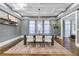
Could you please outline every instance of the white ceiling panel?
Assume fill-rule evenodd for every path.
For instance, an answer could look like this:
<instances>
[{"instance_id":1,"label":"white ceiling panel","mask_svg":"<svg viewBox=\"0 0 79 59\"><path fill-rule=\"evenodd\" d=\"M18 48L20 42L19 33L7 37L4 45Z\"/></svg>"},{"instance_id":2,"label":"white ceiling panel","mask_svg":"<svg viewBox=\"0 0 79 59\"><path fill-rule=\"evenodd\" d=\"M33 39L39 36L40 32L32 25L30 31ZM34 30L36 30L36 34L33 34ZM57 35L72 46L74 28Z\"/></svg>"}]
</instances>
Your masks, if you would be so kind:
<instances>
[{"instance_id":1,"label":"white ceiling panel","mask_svg":"<svg viewBox=\"0 0 79 59\"><path fill-rule=\"evenodd\" d=\"M18 12L23 16L57 16L60 12L64 11L67 7L71 5L71 3L19 3L21 4L15 3L7 3L8 5L9 6L14 10Z\"/></svg>"}]
</instances>

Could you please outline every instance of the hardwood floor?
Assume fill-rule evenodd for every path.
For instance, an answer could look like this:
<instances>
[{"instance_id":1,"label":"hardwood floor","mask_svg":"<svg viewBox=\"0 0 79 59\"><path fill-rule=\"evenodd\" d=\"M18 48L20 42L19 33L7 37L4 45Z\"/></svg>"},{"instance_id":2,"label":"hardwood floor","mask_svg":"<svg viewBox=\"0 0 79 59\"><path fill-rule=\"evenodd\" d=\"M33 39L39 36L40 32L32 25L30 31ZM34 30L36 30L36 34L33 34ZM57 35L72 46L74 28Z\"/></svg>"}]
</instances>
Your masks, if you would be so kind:
<instances>
[{"instance_id":1,"label":"hardwood floor","mask_svg":"<svg viewBox=\"0 0 79 59\"><path fill-rule=\"evenodd\" d=\"M61 41L60 39L55 39L58 43L68 50L74 54L74 56L79 56L79 48L75 46L75 39L65 38Z\"/></svg>"},{"instance_id":2,"label":"hardwood floor","mask_svg":"<svg viewBox=\"0 0 79 59\"><path fill-rule=\"evenodd\" d=\"M10 55L17 56L15 55L19 56L17 55L22 56L28 56L26 55L33 56L72 56L73 54L66 49L55 41L54 43L54 47L53 45L52 47L50 42L45 42L45 44L44 46L41 42L37 42L36 45L32 42L30 42L26 45L23 45L23 41L20 42L16 45L11 48L3 53L4 54L0 54L1 55Z\"/></svg>"}]
</instances>

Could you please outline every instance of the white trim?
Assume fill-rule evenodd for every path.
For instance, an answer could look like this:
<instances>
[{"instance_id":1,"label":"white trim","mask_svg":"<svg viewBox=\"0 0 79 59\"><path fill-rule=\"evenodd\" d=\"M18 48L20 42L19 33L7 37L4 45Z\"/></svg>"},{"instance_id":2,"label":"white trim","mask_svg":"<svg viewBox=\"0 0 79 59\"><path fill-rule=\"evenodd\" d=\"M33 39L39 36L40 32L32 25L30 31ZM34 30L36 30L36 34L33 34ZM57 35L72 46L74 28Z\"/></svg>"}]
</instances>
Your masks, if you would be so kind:
<instances>
[{"instance_id":1,"label":"white trim","mask_svg":"<svg viewBox=\"0 0 79 59\"><path fill-rule=\"evenodd\" d=\"M77 12L76 10L75 17L75 27L76 31L75 29L76 36L75 41L75 45L77 45Z\"/></svg>"},{"instance_id":2,"label":"white trim","mask_svg":"<svg viewBox=\"0 0 79 59\"><path fill-rule=\"evenodd\" d=\"M63 37L63 19L61 19L61 40Z\"/></svg>"},{"instance_id":3,"label":"white trim","mask_svg":"<svg viewBox=\"0 0 79 59\"><path fill-rule=\"evenodd\" d=\"M68 10L58 15L58 18L62 18L65 17L65 15L67 15L74 12L74 11L76 11L77 8L79 8L77 7L77 8L74 8L79 5L78 3L74 3ZM66 14L66 13L68 13ZM75 9L75 10L74 10ZM72 11L72 12L71 12ZM64 16L63 15L64 15Z\"/></svg>"},{"instance_id":4,"label":"white trim","mask_svg":"<svg viewBox=\"0 0 79 59\"><path fill-rule=\"evenodd\" d=\"M77 11L77 10L73 12L72 12L61 18L62 19L63 19L71 15L76 13Z\"/></svg>"},{"instance_id":5,"label":"white trim","mask_svg":"<svg viewBox=\"0 0 79 59\"><path fill-rule=\"evenodd\" d=\"M18 37L5 41L0 43L0 47L1 47L8 44L9 43L10 43L23 37L24 36L18 36Z\"/></svg>"},{"instance_id":6,"label":"white trim","mask_svg":"<svg viewBox=\"0 0 79 59\"><path fill-rule=\"evenodd\" d=\"M74 3L69 9L73 9L74 8L78 5L79 5L78 3Z\"/></svg>"},{"instance_id":7,"label":"white trim","mask_svg":"<svg viewBox=\"0 0 79 59\"><path fill-rule=\"evenodd\" d=\"M63 26L62 26L63 25L63 20L64 20L64 18L68 17L69 16L73 14L77 14L77 11L75 11L61 18L60 20L61 20L61 38L63 38ZM75 19L77 19L75 18ZM76 16L76 15L75 15ZM75 21L76 22L76 21ZM77 24L77 23L76 24Z\"/></svg>"}]
</instances>

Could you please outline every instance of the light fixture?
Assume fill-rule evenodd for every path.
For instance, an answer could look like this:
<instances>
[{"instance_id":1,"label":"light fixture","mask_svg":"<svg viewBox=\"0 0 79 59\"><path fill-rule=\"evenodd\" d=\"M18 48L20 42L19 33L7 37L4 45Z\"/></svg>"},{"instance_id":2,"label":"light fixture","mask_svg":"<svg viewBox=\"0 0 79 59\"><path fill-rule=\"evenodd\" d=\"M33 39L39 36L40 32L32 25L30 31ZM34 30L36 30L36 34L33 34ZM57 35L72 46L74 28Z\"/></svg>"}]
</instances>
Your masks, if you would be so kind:
<instances>
[{"instance_id":1,"label":"light fixture","mask_svg":"<svg viewBox=\"0 0 79 59\"><path fill-rule=\"evenodd\" d=\"M38 20L40 20L40 7L38 10L39 15L38 13Z\"/></svg>"},{"instance_id":2,"label":"light fixture","mask_svg":"<svg viewBox=\"0 0 79 59\"><path fill-rule=\"evenodd\" d=\"M40 11L40 7L38 10Z\"/></svg>"}]
</instances>

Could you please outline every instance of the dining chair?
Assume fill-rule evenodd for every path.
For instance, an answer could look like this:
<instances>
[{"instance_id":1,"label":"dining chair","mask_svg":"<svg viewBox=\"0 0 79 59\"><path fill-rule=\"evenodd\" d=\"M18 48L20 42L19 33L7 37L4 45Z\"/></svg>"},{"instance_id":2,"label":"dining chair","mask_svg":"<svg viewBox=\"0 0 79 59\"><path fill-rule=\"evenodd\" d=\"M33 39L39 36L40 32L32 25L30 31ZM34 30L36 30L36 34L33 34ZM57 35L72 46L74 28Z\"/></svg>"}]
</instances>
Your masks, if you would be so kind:
<instances>
[{"instance_id":1,"label":"dining chair","mask_svg":"<svg viewBox=\"0 0 79 59\"><path fill-rule=\"evenodd\" d=\"M42 42L45 47L45 35L42 35Z\"/></svg>"},{"instance_id":2,"label":"dining chair","mask_svg":"<svg viewBox=\"0 0 79 59\"><path fill-rule=\"evenodd\" d=\"M36 42L36 35L33 35L33 40L35 44Z\"/></svg>"},{"instance_id":3,"label":"dining chair","mask_svg":"<svg viewBox=\"0 0 79 59\"><path fill-rule=\"evenodd\" d=\"M55 39L53 34L51 40L51 45L54 45L54 39Z\"/></svg>"},{"instance_id":4,"label":"dining chair","mask_svg":"<svg viewBox=\"0 0 79 59\"><path fill-rule=\"evenodd\" d=\"M24 36L24 45L28 44L27 43L27 38L25 34Z\"/></svg>"}]
</instances>

